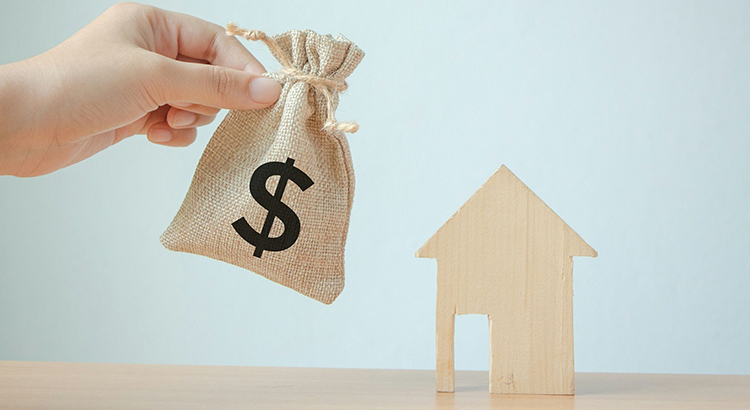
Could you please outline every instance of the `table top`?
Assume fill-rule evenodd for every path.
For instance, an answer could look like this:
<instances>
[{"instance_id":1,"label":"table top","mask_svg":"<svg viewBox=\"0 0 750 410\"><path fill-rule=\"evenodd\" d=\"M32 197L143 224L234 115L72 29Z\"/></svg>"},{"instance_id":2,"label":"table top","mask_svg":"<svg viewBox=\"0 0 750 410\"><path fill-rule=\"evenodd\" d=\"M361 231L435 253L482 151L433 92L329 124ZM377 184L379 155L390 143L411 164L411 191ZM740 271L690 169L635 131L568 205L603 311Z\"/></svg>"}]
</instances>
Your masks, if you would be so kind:
<instances>
[{"instance_id":1,"label":"table top","mask_svg":"<svg viewBox=\"0 0 750 410\"><path fill-rule=\"evenodd\" d=\"M488 373L480 371L456 371L456 393L435 393L434 370L381 370L159 365L0 361L0 409L53 409L60 408L91 409L295 409L314 408L337 409L453 409L667 409L750 409L750 376L583 373L576 373L576 396L540 396L488 394Z\"/></svg>"}]
</instances>

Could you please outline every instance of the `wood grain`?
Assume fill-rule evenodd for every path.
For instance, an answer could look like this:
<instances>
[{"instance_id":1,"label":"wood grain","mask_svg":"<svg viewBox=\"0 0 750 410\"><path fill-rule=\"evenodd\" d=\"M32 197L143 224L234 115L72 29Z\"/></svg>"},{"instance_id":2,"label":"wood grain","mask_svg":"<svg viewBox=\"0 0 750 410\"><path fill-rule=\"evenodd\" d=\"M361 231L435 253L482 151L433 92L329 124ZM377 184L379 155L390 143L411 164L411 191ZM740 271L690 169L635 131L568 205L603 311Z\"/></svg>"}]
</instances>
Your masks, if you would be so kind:
<instances>
[{"instance_id":1,"label":"wood grain","mask_svg":"<svg viewBox=\"0 0 750 410\"><path fill-rule=\"evenodd\" d=\"M24 362L0 362L0 409L24 410L29 409L158 409L162 410L217 409L368 409L594 409L682 410L707 409L745 410L750 408L750 376L668 375L584 373L577 374L577 396L492 395L487 392L487 372L456 371L456 393L436 393L434 389L434 372L425 370L374 370L241 367Z\"/></svg>"},{"instance_id":2,"label":"wood grain","mask_svg":"<svg viewBox=\"0 0 750 410\"><path fill-rule=\"evenodd\" d=\"M434 258L438 260L436 389L447 393L453 390L453 347L455 314L487 314L490 322L490 391L494 393L537 394L574 394L574 378L572 256L597 256L596 252L568 225L506 167L502 166L427 242L417 253L417 257Z\"/></svg>"}]
</instances>

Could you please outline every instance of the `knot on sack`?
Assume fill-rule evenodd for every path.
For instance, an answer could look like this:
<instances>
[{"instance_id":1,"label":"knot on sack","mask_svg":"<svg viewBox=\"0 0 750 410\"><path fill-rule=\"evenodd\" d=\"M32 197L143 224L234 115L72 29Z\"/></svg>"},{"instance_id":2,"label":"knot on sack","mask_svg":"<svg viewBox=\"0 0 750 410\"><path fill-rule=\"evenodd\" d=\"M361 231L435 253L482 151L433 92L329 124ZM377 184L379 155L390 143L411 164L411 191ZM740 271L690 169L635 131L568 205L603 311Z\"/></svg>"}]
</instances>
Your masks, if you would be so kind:
<instances>
[{"instance_id":1,"label":"knot on sack","mask_svg":"<svg viewBox=\"0 0 750 410\"><path fill-rule=\"evenodd\" d=\"M240 36L248 40L257 41L262 41L276 57L282 67L279 73L283 76L298 81L304 82L308 84L325 98L327 107L326 120L324 124L323 129L330 132L337 131L348 133L354 133L358 131L360 125L355 122L340 122L336 120L335 115L334 99L337 94L347 89L348 85L345 81L341 79L329 78L308 74L294 66L285 53L273 39L267 36L263 31L242 29L233 23L229 23L226 27L226 36Z\"/></svg>"}]
</instances>

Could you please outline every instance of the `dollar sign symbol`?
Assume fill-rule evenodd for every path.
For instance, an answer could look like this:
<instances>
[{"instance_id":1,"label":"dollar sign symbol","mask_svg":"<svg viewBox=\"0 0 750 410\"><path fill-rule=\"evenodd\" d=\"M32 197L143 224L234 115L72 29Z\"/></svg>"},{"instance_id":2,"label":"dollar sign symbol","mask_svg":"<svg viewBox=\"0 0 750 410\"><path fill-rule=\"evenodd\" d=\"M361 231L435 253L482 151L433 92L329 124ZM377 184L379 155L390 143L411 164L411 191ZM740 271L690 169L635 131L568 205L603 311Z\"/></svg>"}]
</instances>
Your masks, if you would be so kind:
<instances>
[{"instance_id":1,"label":"dollar sign symbol","mask_svg":"<svg viewBox=\"0 0 750 410\"><path fill-rule=\"evenodd\" d=\"M259 233L252 228L244 217L232 223L233 228L243 239L255 247L254 256L260 258L264 251L282 251L292 246L298 238L301 226L299 218L292 209L282 202L282 197L287 185L288 180L292 180L303 191L313 185L313 181L302 171L294 166L294 159L288 157L286 162L269 162L258 167L251 177L250 186L250 192L254 199L268 211L261 233ZM279 218L284 225L284 232L278 237L270 237L270 232L275 218ZM273 195L266 189L266 181L273 175L279 175L280 179Z\"/></svg>"}]
</instances>

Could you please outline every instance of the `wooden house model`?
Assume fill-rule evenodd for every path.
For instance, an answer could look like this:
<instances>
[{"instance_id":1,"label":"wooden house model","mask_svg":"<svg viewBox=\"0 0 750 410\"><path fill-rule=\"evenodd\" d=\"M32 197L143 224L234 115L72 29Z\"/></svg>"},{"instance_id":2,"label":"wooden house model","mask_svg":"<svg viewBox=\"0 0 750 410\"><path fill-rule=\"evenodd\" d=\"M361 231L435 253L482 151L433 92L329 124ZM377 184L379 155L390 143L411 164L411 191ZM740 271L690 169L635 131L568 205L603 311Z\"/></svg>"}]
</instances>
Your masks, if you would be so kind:
<instances>
[{"instance_id":1,"label":"wooden house model","mask_svg":"<svg viewBox=\"0 0 750 410\"><path fill-rule=\"evenodd\" d=\"M572 284L573 256L597 257L597 252L588 244L506 167L502 166L416 253L416 257L437 259L437 341L436 386L438 391L451 393L454 389L454 319L457 314L488 314L490 331L490 393L553 394L570 395L574 393L573 288Z\"/></svg>"}]
</instances>

